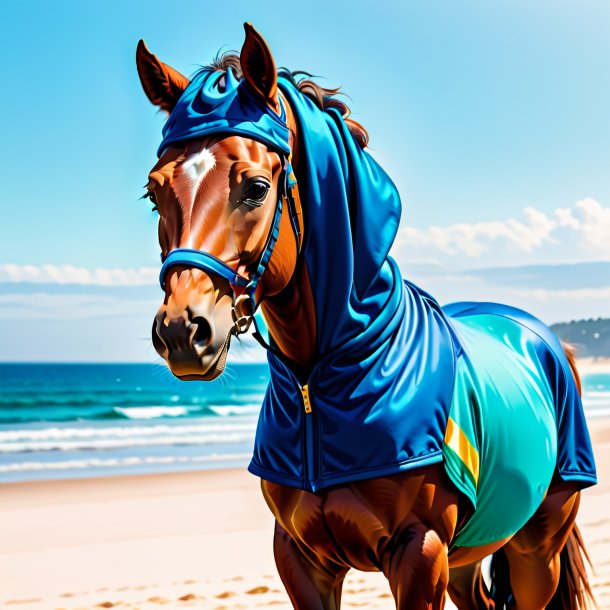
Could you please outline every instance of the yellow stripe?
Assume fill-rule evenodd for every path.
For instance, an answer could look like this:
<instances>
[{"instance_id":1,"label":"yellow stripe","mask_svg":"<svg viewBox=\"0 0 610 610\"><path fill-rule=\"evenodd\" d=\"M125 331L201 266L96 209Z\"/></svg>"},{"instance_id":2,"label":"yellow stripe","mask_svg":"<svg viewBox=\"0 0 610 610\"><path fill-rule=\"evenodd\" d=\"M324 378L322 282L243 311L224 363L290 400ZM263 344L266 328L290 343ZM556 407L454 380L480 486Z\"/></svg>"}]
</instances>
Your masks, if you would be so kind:
<instances>
[{"instance_id":1,"label":"yellow stripe","mask_svg":"<svg viewBox=\"0 0 610 610\"><path fill-rule=\"evenodd\" d=\"M444 442L448 446L456 453L470 472L475 480L475 484L478 484L479 474L479 456L477 451L470 442L462 430L452 418L448 418L447 427Z\"/></svg>"}]
</instances>

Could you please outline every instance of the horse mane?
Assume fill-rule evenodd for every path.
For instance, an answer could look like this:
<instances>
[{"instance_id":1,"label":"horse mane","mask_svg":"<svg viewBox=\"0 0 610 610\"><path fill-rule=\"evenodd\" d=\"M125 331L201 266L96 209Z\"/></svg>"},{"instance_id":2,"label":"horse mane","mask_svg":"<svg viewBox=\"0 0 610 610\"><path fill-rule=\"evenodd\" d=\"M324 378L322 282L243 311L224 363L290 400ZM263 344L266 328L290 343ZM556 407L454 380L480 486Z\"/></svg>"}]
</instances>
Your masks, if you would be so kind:
<instances>
[{"instance_id":1,"label":"horse mane","mask_svg":"<svg viewBox=\"0 0 610 610\"><path fill-rule=\"evenodd\" d=\"M323 111L332 108L338 110L342 116L350 132L361 147L365 148L369 142L369 136L367 130L358 122L350 118L350 109L343 101L337 98L338 95L346 95L338 88L326 88L312 80L315 76L305 71L292 71L281 66L277 71L278 76L285 78L290 82L303 94L313 101ZM237 79L241 79L243 75L238 51L227 51L218 53L209 65L205 66L200 70L212 70L226 72L230 69Z\"/></svg>"}]
</instances>

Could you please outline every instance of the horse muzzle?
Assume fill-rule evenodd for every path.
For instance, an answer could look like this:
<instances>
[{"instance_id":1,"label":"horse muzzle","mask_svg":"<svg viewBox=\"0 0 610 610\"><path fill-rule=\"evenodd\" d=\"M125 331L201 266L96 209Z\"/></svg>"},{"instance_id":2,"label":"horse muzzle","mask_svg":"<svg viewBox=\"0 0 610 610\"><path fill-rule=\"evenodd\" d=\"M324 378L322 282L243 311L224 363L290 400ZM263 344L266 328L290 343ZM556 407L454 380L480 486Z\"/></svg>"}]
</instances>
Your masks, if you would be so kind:
<instances>
[{"instance_id":1,"label":"horse muzzle","mask_svg":"<svg viewBox=\"0 0 610 610\"><path fill-rule=\"evenodd\" d=\"M188 310L181 316L170 318L162 309L155 318L152 329L152 342L159 355L164 358L173 374L182 380L203 380L210 381L221 375L224 370L231 337L230 328L224 333L216 333L213 326L208 319L202 316L191 316Z\"/></svg>"}]
</instances>

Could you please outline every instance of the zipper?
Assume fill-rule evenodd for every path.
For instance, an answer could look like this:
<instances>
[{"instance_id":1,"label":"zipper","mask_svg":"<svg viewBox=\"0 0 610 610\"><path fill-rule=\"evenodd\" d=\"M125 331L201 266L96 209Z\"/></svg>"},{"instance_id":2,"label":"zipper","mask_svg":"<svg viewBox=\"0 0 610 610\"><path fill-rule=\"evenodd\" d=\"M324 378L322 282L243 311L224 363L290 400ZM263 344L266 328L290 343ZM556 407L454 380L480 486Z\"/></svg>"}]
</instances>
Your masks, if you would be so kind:
<instances>
[{"instance_id":1,"label":"zipper","mask_svg":"<svg viewBox=\"0 0 610 610\"><path fill-rule=\"evenodd\" d=\"M304 471L305 479L312 492L315 491L317 476L317 462L316 458L317 452L315 426L316 428L315 414L313 410L308 383L300 386L300 389L303 401L304 417L303 426L304 424L305 442Z\"/></svg>"},{"instance_id":2,"label":"zipper","mask_svg":"<svg viewBox=\"0 0 610 610\"><path fill-rule=\"evenodd\" d=\"M309 394L309 389L307 384L304 385L300 387L303 399L304 406L304 410L306 414L310 414L312 412L312 408L310 399Z\"/></svg>"},{"instance_id":3,"label":"zipper","mask_svg":"<svg viewBox=\"0 0 610 610\"><path fill-rule=\"evenodd\" d=\"M320 468L319 464L321 458L319 449L316 445L319 441L317 415L315 407L312 402L311 389L311 381L322 362L326 360L329 356L327 355L316 364L310 374L306 383L302 384L282 358L273 353L274 358L277 362L284 370L293 383L293 387L301 394L303 415L302 419L303 441L303 476L306 489L310 491L316 491Z\"/></svg>"}]
</instances>

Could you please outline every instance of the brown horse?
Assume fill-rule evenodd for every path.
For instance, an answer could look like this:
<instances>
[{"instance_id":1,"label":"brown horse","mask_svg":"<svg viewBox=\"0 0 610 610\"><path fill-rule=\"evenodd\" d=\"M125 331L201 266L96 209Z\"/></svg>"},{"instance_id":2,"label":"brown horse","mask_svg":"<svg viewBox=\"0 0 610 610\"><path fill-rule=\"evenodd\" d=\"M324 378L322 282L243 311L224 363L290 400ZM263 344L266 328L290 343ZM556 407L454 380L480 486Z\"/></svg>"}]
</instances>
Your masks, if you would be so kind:
<instances>
[{"instance_id":1,"label":"brown horse","mask_svg":"<svg viewBox=\"0 0 610 610\"><path fill-rule=\"evenodd\" d=\"M279 572L295 609L339 609L343 579L351 568L385 573L398 608L442 608L446 592L460 609L515 607L519 610L539 610L546 607L575 609L584 607L591 593L583 560L584 548L575 523L582 485L554 477L534 515L513 536L475 547L453 545L456 535L472 516L473 508L450 482L441 462L390 475L335 485L314 493L262 479L262 494L275 517L274 552ZM147 194L159 212L159 239L163 256L179 248L208 252L242 276L251 277L265 251L275 212L273 203L282 199L284 171L281 155L263 142L248 137L222 132L175 143L165 149L149 175ZM183 263L170 268L165 278L165 298L153 324L153 344L177 377L186 380L212 380L222 373L236 319L249 318L250 309L239 310L239 290L226 278ZM317 334L324 312L316 311L307 267L302 262L300 240L307 237L307 210L301 211L297 187L292 191L298 227L292 227L288 205L282 209L275 248L255 291L275 347L294 369L308 371L318 359ZM221 79L229 75L244 80L252 94L275 111L285 108L294 172L298 180L304 171L302 135L289 102L279 89L274 60L264 39L246 23L246 38L240 54L221 55L211 67ZM144 90L151 102L170 114L190 80L157 59L140 41L136 63ZM347 117L347 107L334 96L336 90L326 90L309 80L300 80L297 88L322 109L338 108L357 142L366 147L367 131ZM492 554L492 589L488 591L481 574L481 559ZM573 376L579 382L572 354L568 354Z\"/></svg>"}]
</instances>

